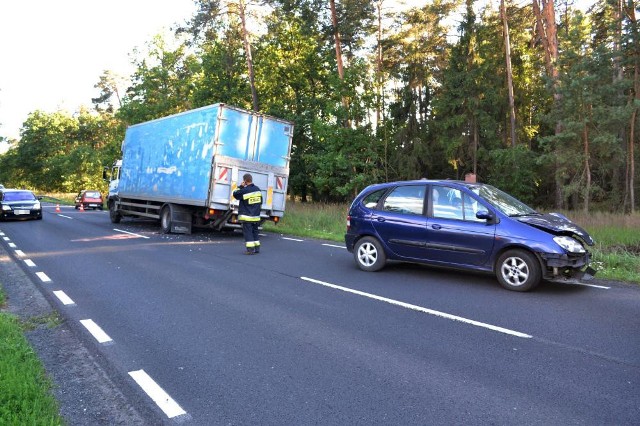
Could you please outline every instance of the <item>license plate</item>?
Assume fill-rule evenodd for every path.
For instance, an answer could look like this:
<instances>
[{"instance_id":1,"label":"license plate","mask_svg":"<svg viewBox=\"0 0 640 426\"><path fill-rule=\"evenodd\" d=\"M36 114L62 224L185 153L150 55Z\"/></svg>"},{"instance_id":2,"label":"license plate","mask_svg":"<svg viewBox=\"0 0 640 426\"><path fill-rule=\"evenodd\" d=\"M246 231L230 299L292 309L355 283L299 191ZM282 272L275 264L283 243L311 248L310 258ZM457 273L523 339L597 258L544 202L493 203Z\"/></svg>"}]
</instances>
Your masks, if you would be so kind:
<instances>
[{"instance_id":1,"label":"license plate","mask_svg":"<svg viewBox=\"0 0 640 426\"><path fill-rule=\"evenodd\" d=\"M97 204L89 204L90 207L97 207Z\"/></svg>"},{"instance_id":2,"label":"license plate","mask_svg":"<svg viewBox=\"0 0 640 426\"><path fill-rule=\"evenodd\" d=\"M30 210L22 210L18 209L20 210L14 210L14 214L19 215L21 215L30 214Z\"/></svg>"}]
</instances>

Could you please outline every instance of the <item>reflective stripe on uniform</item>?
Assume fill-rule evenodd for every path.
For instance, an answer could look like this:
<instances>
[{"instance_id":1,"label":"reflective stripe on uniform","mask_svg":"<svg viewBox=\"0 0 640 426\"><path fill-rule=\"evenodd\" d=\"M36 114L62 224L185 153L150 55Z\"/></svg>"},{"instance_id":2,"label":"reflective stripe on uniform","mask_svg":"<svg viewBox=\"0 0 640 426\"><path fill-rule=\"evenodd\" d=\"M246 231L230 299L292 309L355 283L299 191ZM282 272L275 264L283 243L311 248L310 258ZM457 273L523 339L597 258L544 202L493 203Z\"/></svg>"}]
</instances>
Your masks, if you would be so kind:
<instances>
[{"instance_id":1,"label":"reflective stripe on uniform","mask_svg":"<svg viewBox=\"0 0 640 426\"><path fill-rule=\"evenodd\" d=\"M255 216L239 215L238 218L239 221L252 222L256 222L260 221L260 217L259 216Z\"/></svg>"},{"instance_id":2,"label":"reflective stripe on uniform","mask_svg":"<svg viewBox=\"0 0 640 426\"><path fill-rule=\"evenodd\" d=\"M243 200L246 200L248 204L254 204L261 203L262 201L262 195L261 191L256 191L244 194L243 195Z\"/></svg>"}]
</instances>

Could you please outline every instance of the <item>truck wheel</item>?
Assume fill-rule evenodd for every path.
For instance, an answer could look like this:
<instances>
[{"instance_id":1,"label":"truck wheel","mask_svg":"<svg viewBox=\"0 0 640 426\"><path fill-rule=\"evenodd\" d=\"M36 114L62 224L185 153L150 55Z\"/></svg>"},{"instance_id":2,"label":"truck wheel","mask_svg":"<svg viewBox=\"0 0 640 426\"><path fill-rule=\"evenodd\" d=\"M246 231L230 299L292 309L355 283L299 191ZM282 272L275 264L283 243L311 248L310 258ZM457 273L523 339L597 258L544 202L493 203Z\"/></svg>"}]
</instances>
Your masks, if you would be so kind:
<instances>
[{"instance_id":1,"label":"truck wheel","mask_svg":"<svg viewBox=\"0 0 640 426\"><path fill-rule=\"evenodd\" d=\"M386 264L386 255L378 240L372 237L367 236L359 239L354 248L354 256L356 263L360 269L371 272L380 270Z\"/></svg>"},{"instance_id":2,"label":"truck wheel","mask_svg":"<svg viewBox=\"0 0 640 426\"><path fill-rule=\"evenodd\" d=\"M109 214L111 222L116 224L121 222L121 218L122 218L120 213L118 213L115 207L115 203L111 203L109 206Z\"/></svg>"},{"instance_id":3,"label":"truck wheel","mask_svg":"<svg viewBox=\"0 0 640 426\"><path fill-rule=\"evenodd\" d=\"M539 284L541 277L541 269L540 264L535 256L527 251L514 249L507 251L500 256L497 261L495 270L496 276L500 284L505 288L509 290L525 292L534 288Z\"/></svg>"},{"instance_id":4,"label":"truck wheel","mask_svg":"<svg viewBox=\"0 0 640 426\"><path fill-rule=\"evenodd\" d=\"M167 205L162 209L160 218L161 226L162 233L167 234L171 232L171 220L172 214L170 205Z\"/></svg>"}]
</instances>

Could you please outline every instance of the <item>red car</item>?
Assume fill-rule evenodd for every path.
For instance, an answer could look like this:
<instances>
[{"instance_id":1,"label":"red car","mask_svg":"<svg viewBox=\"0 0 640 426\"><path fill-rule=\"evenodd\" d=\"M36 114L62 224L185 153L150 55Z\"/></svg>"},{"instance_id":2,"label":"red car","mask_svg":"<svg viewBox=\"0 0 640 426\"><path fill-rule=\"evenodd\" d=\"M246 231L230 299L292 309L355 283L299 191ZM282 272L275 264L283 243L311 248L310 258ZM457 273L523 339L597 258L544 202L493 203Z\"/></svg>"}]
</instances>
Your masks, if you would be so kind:
<instances>
[{"instance_id":1,"label":"red car","mask_svg":"<svg viewBox=\"0 0 640 426\"><path fill-rule=\"evenodd\" d=\"M84 209L92 208L93 210L97 209L103 210L103 198L100 191L94 190L82 190L75 199L75 208L79 209L81 205Z\"/></svg>"}]
</instances>

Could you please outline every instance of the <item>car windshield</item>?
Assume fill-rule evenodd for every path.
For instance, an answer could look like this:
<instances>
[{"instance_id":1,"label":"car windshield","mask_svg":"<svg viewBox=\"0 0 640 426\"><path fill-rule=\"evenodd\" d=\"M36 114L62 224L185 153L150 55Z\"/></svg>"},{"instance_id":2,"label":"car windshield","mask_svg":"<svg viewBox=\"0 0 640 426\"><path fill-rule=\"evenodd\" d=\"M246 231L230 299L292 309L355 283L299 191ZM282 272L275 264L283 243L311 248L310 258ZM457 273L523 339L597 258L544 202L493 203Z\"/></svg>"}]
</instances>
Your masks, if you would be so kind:
<instances>
[{"instance_id":1,"label":"car windshield","mask_svg":"<svg viewBox=\"0 0 640 426\"><path fill-rule=\"evenodd\" d=\"M489 185L479 185L471 188L473 192L481 197L494 207L506 215L511 216L522 216L535 215L539 214L535 210L508 194L496 188Z\"/></svg>"},{"instance_id":2,"label":"car windshield","mask_svg":"<svg viewBox=\"0 0 640 426\"><path fill-rule=\"evenodd\" d=\"M3 198L4 201L32 201L37 199L32 192L28 191L16 191L14 192L8 192L4 193Z\"/></svg>"}]
</instances>

